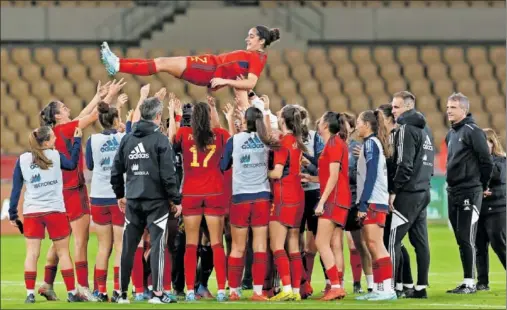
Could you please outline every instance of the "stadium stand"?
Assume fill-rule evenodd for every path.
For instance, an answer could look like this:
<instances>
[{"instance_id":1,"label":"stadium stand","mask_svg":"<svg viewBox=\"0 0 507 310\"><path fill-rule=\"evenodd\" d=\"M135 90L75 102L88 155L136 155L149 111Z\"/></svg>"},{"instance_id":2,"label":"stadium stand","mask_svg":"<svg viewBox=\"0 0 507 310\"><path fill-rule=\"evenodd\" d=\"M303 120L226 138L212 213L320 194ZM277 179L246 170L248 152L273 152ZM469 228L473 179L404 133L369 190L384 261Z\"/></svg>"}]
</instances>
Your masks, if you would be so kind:
<instances>
[{"instance_id":1,"label":"stadium stand","mask_svg":"<svg viewBox=\"0 0 507 310\"><path fill-rule=\"evenodd\" d=\"M444 0L422 1L402 1L398 0L386 1L377 0L359 1L339 1L333 0L331 1L311 1L313 5L324 7L360 8L489 8L505 8L505 1L498 0L492 1L479 0L467 1L450 1ZM281 5L305 6L310 1L304 0L296 0L294 1L260 1L261 6L268 8L272 8Z\"/></svg>"},{"instance_id":2,"label":"stadium stand","mask_svg":"<svg viewBox=\"0 0 507 310\"><path fill-rule=\"evenodd\" d=\"M104 7L112 7L127 8L132 7L136 5L135 1L127 1L129 0L121 1L84 1L62 0L56 1L48 0L26 1L11 1L1 0L1 7L50 7L54 6L67 7L79 7L83 8Z\"/></svg>"},{"instance_id":3,"label":"stadium stand","mask_svg":"<svg viewBox=\"0 0 507 310\"><path fill-rule=\"evenodd\" d=\"M479 125L483 127L492 127L505 137L505 46L463 46L378 46L373 48L361 46L333 47L327 50L322 48L310 48L305 52L298 50L273 50L269 52L268 65L256 88L256 92L269 95L274 111L287 102L304 104L314 118L321 115L326 109L347 110L355 113L388 102L392 93L407 88L417 95L417 108L426 115L437 141L442 141L447 131L445 108L447 97L454 91L462 91L471 98L471 109ZM46 47L32 48L1 48L2 149L8 153L18 153L28 147L26 133L38 123L37 112L52 99L63 100L73 111L78 111L93 97L96 87L95 81L109 79L100 62L98 48L74 48L64 47L55 50ZM166 74L144 77L121 74L129 82L123 91L131 98L129 108L133 108L136 103L140 86L150 82L155 89L165 86L184 101L205 100L207 89L186 84ZM130 48L124 51L115 49L118 54L130 57L155 57L165 55L182 55L206 53L211 51L193 51L174 49L170 52L160 49L146 51L138 48ZM227 88L214 93L220 106L233 101L233 93Z\"/></svg>"}]
</instances>

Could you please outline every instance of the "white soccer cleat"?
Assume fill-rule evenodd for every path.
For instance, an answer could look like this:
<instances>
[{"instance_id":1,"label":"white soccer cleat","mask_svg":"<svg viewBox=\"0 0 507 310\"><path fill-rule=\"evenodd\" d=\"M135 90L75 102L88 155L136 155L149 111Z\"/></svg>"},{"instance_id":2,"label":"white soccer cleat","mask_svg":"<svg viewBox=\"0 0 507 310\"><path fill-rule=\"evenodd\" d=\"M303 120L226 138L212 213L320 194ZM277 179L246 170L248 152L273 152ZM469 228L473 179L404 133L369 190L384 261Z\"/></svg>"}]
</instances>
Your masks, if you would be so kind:
<instances>
[{"instance_id":1,"label":"white soccer cleat","mask_svg":"<svg viewBox=\"0 0 507 310\"><path fill-rule=\"evenodd\" d=\"M103 64L104 64L109 75L112 76L118 73L119 67L119 59L110 49L107 43L108 42L103 42L101 46L101 60Z\"/></svg>"}]
</instances>

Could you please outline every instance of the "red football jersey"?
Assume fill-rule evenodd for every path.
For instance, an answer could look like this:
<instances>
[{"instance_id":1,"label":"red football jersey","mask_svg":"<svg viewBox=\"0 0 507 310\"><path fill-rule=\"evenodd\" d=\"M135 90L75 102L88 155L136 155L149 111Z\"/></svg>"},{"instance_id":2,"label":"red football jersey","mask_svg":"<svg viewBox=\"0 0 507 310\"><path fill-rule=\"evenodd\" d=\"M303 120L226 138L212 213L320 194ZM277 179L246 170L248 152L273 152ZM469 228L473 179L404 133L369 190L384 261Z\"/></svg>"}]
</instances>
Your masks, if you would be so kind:
<instances>
[{"instance_id":1,"label":"red football jersey","mask_svg":"<svg viewBox=\"0 0 507 310\"><path fill-rule=\"evenodd\" d=\"M330 164L335 162L340 163L340 169L337 183L328 198L326 202L345 208L349 208L351 203L351 194L349 185L348 168L348 148L345 142L339 136L333 136L326 144L320 156L318 163L318 170L321 194L324 192L328 180L330 176Z\"/></svg>"},{"instance_id":2,"label":"red football jersey","mask_svg":"<svg viewBox=\"0 0 507 310\"><path fill-rule=\"evenodd\" d=\"M55 145L56 150L63 154L70 159L70 152L72 148L74 138L74 134L75 130L79 123L79 120L75 120L64 124L61 124L54 126L53 130L56 138ZM63 178L63 185L64 189L71 189L85 184L84 173L83 175L84 163L84 159L83 154L84 153L80 152L78 165L76 169L71 171L66 170L62 170Z\"/></svg>"},{"instance_id":3,"label":"red football jersey","mask_svg":"<svg viewBox=\"0 0 507 310\"><path fill-rule=\"evenodd\" d=\"M226 79L236 79L240 74L247 78L249 73L255 74L259 78L266 64L267 56L264 52L255 52L243 50L238 50L232 52L221 54L216 56L217 66L215 76Z\"/></svg>"},{"instance_id":4,"label":"red football jersey","mask_svg":"<svg viewBox=\"0 0 507 310\"><path fill-rule=\"evenodd\" d=\"M183 185L182 194L192 196L214 195L223 194L224 188L224 178L220 168L220 160L226 143L229 137L229 133L225 130L221 128L214 128L213 131L215 135L215 143L207 147L207 152L202 152L198 150L194 142L191 127L181 127L176 134L175 141L175 147L182 150L183 164Z\"/></svg>"},{"instance_id":5,"label":"red football jersey","mask_svg":"<svg viewBox=\"0 0 507 310\"><path fill-rule=\"evenodd\" d=\"M300 173L302 152L298 147L296 138L291 134L287 134L280 139L281 148L274 152L273 162L273 166L280 165L284 165L284 172L281 179L273 181L273 194L275 198L286 203L296 203L300 202L302 189Z\"/></svg>"}]
</instances>

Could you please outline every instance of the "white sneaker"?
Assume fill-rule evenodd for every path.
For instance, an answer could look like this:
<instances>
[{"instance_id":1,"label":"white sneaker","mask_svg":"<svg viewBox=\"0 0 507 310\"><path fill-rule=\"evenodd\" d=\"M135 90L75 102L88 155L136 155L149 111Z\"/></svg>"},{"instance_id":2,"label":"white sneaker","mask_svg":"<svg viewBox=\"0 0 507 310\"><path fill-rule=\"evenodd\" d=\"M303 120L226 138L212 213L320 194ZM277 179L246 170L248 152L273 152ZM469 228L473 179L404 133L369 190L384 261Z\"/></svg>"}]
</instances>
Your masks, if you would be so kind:
<instances>
[{"instance_id":1,"label":"white sneaker","mask_svg":"<svg viewBox=\"0 0 507 310\"><path fill-rule=\"evenodd\" d=\"M78 285L78 286L77 290L79 295L86 301L91 302L97 302L98 300L93 294L88 287L83 287Z\"/></svg>"}]
</instances>

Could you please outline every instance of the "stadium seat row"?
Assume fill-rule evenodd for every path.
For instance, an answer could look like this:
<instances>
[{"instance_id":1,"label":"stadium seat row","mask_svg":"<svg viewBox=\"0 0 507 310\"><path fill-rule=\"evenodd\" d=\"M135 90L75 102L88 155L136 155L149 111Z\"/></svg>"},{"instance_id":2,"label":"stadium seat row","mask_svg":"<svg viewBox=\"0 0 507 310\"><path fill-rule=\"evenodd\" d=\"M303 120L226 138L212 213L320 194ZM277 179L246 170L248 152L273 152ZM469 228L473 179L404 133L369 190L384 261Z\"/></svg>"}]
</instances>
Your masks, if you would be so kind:
<instances>
[{"instance_id":1,"label":"stadium seat row","mask_svg":"<svg viewBox=\"0 0 507 310\"><path fill-rule=\"evenodd\" d=\"M484 0L462 1L437 0L429 1L415 0L409 1L394 0L390 1L379 0L357 1L343 1L331 0L329 1L311 1L313 5L324 7L363 8L489 8L505 8L505 1L500 0L490 1ZM261 5L266 8L272 8L282 4L286 5L290 2L290 5L297 6L305 6L309 0L293 0L291 1L261 1Z\"/></svg>"}]
</instances>

